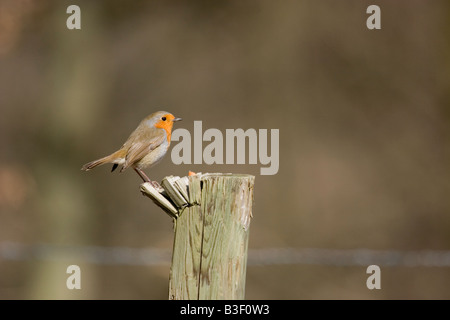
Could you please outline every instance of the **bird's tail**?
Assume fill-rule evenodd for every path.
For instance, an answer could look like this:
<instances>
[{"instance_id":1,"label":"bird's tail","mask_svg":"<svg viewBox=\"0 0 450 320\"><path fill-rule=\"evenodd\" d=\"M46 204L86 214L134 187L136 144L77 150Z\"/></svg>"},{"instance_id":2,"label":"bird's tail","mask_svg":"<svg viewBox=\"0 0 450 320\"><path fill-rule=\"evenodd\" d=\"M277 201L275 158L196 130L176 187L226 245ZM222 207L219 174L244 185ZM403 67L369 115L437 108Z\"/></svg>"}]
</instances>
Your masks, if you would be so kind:
<instances>
[{"instance_id":1,"label":"bird's tail","mask_svg":"<svg viewBox=\"0 0 450 320\"><path fill-rule=\"evenodd\" d=\"M102 165L108 163L114 163L115 165L123 160L125 155L125 151L121 149L112 154L96 160L87 163L80 169L86 171L87 171L92 169L100 165Z\"/></svg>"}]
</instances>

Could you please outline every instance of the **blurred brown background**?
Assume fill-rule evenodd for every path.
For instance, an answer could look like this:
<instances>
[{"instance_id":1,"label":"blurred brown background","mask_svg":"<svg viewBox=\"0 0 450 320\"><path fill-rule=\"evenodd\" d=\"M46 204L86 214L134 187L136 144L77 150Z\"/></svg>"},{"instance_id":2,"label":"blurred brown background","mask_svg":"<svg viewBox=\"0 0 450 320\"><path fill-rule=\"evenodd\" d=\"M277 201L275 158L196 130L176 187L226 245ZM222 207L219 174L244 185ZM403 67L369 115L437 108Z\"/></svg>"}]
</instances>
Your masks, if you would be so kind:
<instances>
[{"instance_id":1,"label":"blurred brown background","mask_svg":"<svg viewBox=\"0 0 450 320\"><path fill-rule=\"evenodd\" d=\"M167 110L185 120L175 126L192 130L194 120L203 120L203 128L280 128L280 170L276 176L259 176L260 165L173 165L169 155L156 167L146 172L158 182L166 175L186 175L188 171L249 173L256 176L255 199L248 250L287 248L393 250L397 252L450 250L450 87L450 4L446 1L243 1L34 1L0 0L0 299L168 299L169 263L173 234L171 220L139 192L140 178L132 171L110 174L110 167L101 167L88 173L79 171L84 163L116 150L144 116L158 110ZM450 299L450 263L443 266L429 265L407 266L393 263L381 266L382 290L367 290L366 264L249 263L247 271L246 299ZM71 291L66 288L66 267L72 263L82 267L82 289ZM72 3L81 6L81 31L66 29L67 7ZM366 8L371 4L380 5L382 30L366 29ZM162 253L164 262L138 263L141 252ZM110 263L104 252L113 252L115 263ZM90 259L86 259L86 249L93 253Z\"/></svg>"}]
</instances>

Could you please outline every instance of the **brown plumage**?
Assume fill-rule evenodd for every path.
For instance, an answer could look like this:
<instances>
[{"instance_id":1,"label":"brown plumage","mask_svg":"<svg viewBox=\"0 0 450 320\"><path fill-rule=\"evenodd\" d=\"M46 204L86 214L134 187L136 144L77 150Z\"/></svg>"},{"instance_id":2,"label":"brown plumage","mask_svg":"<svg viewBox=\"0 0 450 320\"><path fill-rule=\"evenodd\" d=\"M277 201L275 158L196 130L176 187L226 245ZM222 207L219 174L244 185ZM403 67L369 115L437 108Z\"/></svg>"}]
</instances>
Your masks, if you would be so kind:
<instances>
[{"instance_id":1,"label":"brown plumage","mask_svg":"<svg viewBox=\"0 0 450 320\"><path fill-rule=\"evenodd\" d=\"M112 172L120 165L122 165L120 172L131 167L137 172L144 181L151 182L142 170L159 162L166 153L170 145L173 123L182 119L176 118L170 113L164 111L160 111L152 114L143 119L136 129L132 133L120 149L109 155L85 164L81 169L87 171L106 163L113 163Z\"/></svg>"}]
</instances>

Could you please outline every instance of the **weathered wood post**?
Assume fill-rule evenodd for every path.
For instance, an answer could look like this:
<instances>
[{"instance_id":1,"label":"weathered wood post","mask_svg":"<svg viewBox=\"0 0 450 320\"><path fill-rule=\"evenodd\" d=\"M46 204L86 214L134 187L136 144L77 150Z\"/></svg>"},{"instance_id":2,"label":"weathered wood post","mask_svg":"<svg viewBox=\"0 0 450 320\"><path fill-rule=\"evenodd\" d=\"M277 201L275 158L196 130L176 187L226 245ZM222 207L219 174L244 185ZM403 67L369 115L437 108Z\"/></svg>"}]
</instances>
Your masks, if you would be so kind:
<instances>
[{"instance_id":1,"label":"weathered wood post","mask_svg":"<svg viewBox=\"0 0 450 320\"><path fill-rule=\"evenodd\" d=\"M180 211L179 215L175 219L175 235L169 281L169 299L201 300L208 299L244 299L245 291L245 281L247 261L247 252L250 222L252 215L254 176L248 175L226 174L217 173L213 174L201 174L189 176L188 192L189 198L189 206Z\"/></svg>"},{"instance_id":2,"label":"weathered wood post","mask_svg":"<svg viewBox=\"0 0 450 320\"><path fill-rule=\"evenodd\" d=\"M250 220L252 215L254 177L247 175L236 175L210 174L212 175L191 176L189 180L189 193L190 201L194 205L186 209L176 221L174 245L169 283L169 299L244 299L248 241Z\"/></svg>"}]
</instances>

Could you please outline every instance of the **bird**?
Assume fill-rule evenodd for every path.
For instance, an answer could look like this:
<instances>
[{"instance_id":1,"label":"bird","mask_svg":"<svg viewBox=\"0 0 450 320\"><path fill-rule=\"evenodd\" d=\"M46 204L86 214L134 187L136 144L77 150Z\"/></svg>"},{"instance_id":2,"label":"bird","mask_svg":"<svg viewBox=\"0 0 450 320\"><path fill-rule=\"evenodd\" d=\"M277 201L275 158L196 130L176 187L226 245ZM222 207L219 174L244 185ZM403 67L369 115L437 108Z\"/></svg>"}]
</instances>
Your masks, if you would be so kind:
<instances>
[{"instance_id":1,"label":"bird","mask_svg":"<svg viewBox=\"0 0 450 320\"><path fill-rule=\"evenodd\" d=\"M99 159L89 162L82 166L81 170L88 171L98 166L109 163L113 164L111 173L121 164L120 173L130 167L134 169L138 175L142 178L144 182L149 182L157 186L159 185L155 182L150 180L143 170L156 164L162 159L167 152L170 146L172 130L174 122L183 120L166 111L159 111L145 117L130 135L121 148L111 154Z\"/></svg>"}]
</instances>

